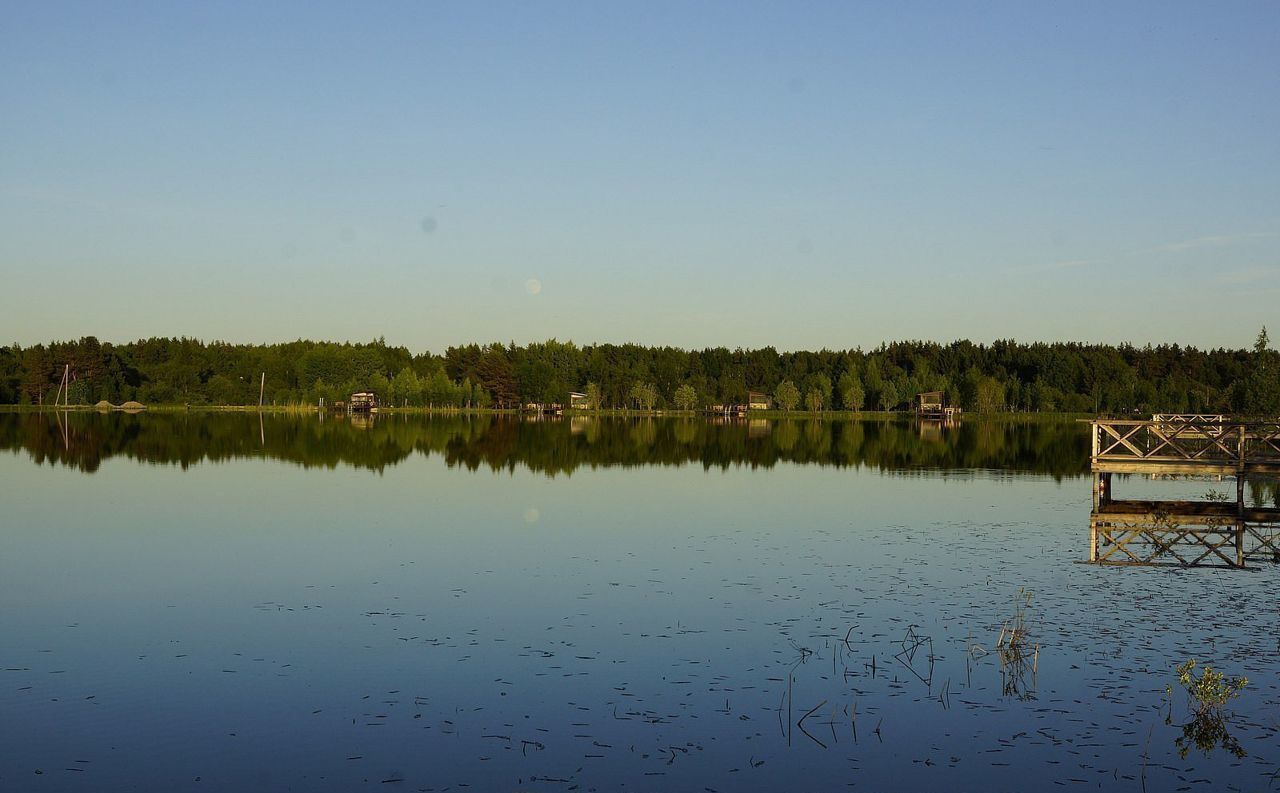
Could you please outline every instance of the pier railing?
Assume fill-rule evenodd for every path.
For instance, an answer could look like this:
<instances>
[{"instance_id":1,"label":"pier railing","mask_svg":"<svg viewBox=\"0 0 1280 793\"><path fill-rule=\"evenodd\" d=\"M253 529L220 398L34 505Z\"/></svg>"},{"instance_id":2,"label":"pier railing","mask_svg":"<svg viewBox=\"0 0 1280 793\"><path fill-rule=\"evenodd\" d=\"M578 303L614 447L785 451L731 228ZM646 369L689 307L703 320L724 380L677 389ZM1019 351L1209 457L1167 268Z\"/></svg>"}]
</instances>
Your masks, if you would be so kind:
<instances>
[{"instance_id":1,"label":"pier railing","mask_svg":"<svg viewBox=\"0 0 1280 793\"><path fill-rule=\"evenodd\" d=\"M1219 562L1231 567L1244 567L1248 560L1270 559L1280 561L1280 509L1245 505L1245 484L1249 475L1280 476L1280 419L1265 421L1240 421L1216 415L1156 415L1149 421L1099 419L1091 421L1091 466L1093 477L1093 507L1090 520L1090 561L1111 564L1179 564L1191 566ZM1224 475L1234 477L1236 485L1235 503L1206 496L1206 501L1150 501L1116 500L1111 482L1115 474Z\"/></svg>"},{"instance_id":2,"label":"pier railing","mask_svg":"<svg viewBox=\"0 0 1280 793\"><path fill-rule=\"evenodd\" d=\"M1124 420L1092 420L1092 463L1095 471L1171 473L1280 473L1280 421L1235 421L1216 416L1195 417L1207 420L1179 420L1173 416L1162 416L1150 421Z\"/></svg>"}]
</instances>

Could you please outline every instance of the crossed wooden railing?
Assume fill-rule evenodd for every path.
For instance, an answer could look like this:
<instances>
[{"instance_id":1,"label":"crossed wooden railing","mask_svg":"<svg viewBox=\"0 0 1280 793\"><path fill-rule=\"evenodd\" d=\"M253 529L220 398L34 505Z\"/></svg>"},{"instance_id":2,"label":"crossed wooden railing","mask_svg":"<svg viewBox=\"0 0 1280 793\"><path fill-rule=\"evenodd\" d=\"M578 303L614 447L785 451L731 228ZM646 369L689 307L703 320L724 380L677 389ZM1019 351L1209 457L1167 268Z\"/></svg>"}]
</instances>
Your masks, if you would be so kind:
<instances>
[{"instance_id":1,"label":"crossed wooden railing","mask_svg":"<svg viewBox=\"0 0 1280 793\"><path fill-rule=\"evenodd\" d=\"M1267 558L1280 561L1280 510L1245 506L1245 484L1248 477L1280 475L1280 419L1257 421L1233 420L1220 415L1190 414L1157 414L1149 421L1100 419L1091 421L1091 464L1094 482L1090 561L1108 564L1149 564L1172 563L1192 566L1216 562L1233 567L1245 567L1246 560ZM1115 473L1196 475L1217 474L1236 478L1236 502L1116 501L1112 494L1112 478Z\"/></svg>"},{"instance_id":2,"label":"crossed wooden railing","mask_svg":"<svg viewBox=\"0 0 1280 793\"><path fill-rule=\"evenodd\" d=\"M1254 465L1270 467L1280 465L1280 420L1250 422L1227 420L1219 416L1203 417L1210 420L1192 420L1180 421L1170 416L1162 416L1150 421L1120 420L1092 420L1092 459L1096 468L1100 463L1206 464L1234 467L1241 472Z\"/></svg>"},{"instance_id":3,"label":"crossed wooden railing","mask_svg":"<svg viewBox=\"0 0 1280 793\"><path fill-rule=\"evenodd\" d=\"M1223 414L1153 414L1152 419L1155 422L1165 424L1204 423L1223 423L1229 419Z\"/></svg>"}]
</instances>

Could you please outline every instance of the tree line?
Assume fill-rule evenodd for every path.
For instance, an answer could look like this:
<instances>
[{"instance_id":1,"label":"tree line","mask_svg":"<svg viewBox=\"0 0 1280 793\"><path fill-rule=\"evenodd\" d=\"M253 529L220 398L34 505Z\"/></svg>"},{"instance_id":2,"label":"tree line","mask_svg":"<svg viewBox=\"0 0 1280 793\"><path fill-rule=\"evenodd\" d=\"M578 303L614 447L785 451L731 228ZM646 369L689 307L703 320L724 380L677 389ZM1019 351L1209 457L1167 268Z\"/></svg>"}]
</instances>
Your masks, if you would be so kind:
<instances>
[{"instance_id":1,"label":"tree line","mask_svg":"<svg viewBox=\"0 0 1280 793\"><path fill-rule=\"evenodd\" d=\"M136 400L147 404L257 405L260 393L269 405L311 405L342 400L355 391L373 390L385 405L446 408L512 408L526 403L567 404L569 391L583 392L592 408L688 409L747 402L749 392L761 392L784 410L895 410L909 408L917 392L944 391L948 403L972 412L1025 411L1124 414L1159 412L1199 412L1280 416L1280 359L1263 328L1251 349L1200 349L1175 345L1144 346L1059 343L900 341L869 350L779 351L773 347L745 350L720 347L693 350L625 344L582 345L554 340L523 345L494 343L453 346L438 354L413 352L378 339L364 344L305 341L256 345L156 337L117 345L93 338L0 348L0 403L33 405L52 402L67 366L71 376L69 401L74 404Z\"/></svg>"}]
</instances>

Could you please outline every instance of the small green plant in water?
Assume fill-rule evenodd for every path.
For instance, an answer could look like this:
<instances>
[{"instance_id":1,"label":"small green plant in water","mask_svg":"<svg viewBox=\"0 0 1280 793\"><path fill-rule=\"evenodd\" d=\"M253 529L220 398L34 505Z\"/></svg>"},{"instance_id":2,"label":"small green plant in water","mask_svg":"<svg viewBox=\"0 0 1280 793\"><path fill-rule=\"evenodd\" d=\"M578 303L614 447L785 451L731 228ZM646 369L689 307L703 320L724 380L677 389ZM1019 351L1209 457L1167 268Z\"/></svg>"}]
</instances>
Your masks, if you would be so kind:
<instances>
[{"instance_id":1,"label":"small green plant in water","mask_svg":"<svg viewBox=\"0 0 1280 793\"><path fill-rule=\"evenodd\" d=\"M1189 706L1192 712L1192 720L1182 727L1183 735L1175 740L1181 758L1185 758L1191 745L1195 746L1207 755L1219 745L1238 758L1244 757L1246 753L1237 740L1230 735L1226 728L1228 713L1226 709L1227 702L1239 696L1249 681L1244 677L1228 678L1208 664L1204 665L1199 676L1196 675L1197 661L1190 659L1176 667L1179 683L1187 693ZM1172 686L1166 686L1166 693L1172 695Z\"/></svg>"},{"instance_id":2,"label":"small green plant in water","mask_svg":"<svg viewBox=\"0 0 1280 793\"><path fill-rule=\"evenodd\" d=\"M1238 697L1240 692L1248 683L1247 678L1241 677L1227 679L1225 675L1206 663L1199 678L1194 675L1198 664L1196 660L1190 659L1176 668L1179 682L1188 693L1194 709L1197 714L1216 709L1220 710L1232 699ZM1167 688L1170 694L1172 689Z\"/></svg>"}]
</instances>

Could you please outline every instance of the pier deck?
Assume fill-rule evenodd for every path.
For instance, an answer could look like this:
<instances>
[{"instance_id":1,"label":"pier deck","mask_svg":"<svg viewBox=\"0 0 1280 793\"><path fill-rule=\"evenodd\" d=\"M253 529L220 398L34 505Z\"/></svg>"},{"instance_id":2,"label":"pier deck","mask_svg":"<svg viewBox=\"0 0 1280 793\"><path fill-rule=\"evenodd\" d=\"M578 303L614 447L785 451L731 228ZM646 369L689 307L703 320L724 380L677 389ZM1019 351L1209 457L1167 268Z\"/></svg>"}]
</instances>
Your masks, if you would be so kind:
<instances>
[{"instance_id":1,"label":"pier deck","mask_svg":"<svg viewBox=\"0 0 1280 793\"><path fill-rule=\"evenodd\" d=\"M1184 416L1156 415L1151 421L1091 420L1091 467L1093 478L1093 507L1090 519L1090 562L1110 564L1220 564L1240 568L1252 560L1280 560L1280 509L1245 505L1245 481L1251 476L1280 476L1280 421L1248 422L1231 420L1221 416ZM1205 476L1230 476L1236 478L1236 498L1217 501L1166 501L1120 500L1113 497L1112 476L1118 474Z\"/></svg>"}]
</instances>

